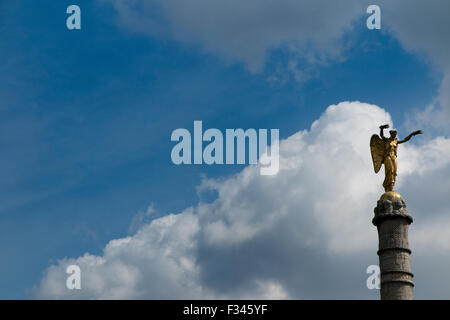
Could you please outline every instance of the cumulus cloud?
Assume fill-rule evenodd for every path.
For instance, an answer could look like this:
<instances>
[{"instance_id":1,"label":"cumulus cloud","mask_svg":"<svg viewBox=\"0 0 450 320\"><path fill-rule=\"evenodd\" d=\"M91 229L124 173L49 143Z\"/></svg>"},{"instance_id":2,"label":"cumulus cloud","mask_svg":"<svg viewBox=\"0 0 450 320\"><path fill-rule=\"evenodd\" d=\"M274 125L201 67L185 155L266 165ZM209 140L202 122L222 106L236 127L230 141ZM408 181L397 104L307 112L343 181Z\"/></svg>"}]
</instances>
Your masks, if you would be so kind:
<instances>
[{"instance_id":1,"label":"cumulus cloud","mask_svg":"<svg viewBox=\"0 0 450 320\"><path fill-rule=\"evenodd\" d=\"M373 174L368 144L369 138L384 123L392 124L390 115L380 107L358 102L344 102L328 107L324 114L308 130L300 131L280 142L280 171L275 176L260 176L257 166L250 166L228 179L204 179L199 190L211 189L217 191L218 197L211 203L202 202L177 214L171 214L155 219L141 227L137 233L125 238L113 240L106 246L101 257L88 254L77 258L65 258L47 269L41 281L33 290L37 298L90 298L95 299L136 298L220 298L378 298L377 293L365 288L367 266L376 263L377 233L371 222L374 207L382 191L383 174ZM413 265L417 278L431 279L438 276L429 273L428 260L431 256L436 265L450 266L442 254L448 247L448 223L442 223L450 205L448 197L450 165L450 139L437 138L426 142L400 145L398 190L405 196L410 211L415 219L410 236L413 252L418 248ZM82 273L82 290L65 289L65 267L71 264L80 265ZM428 285L417 288L420 297L450 297L449 285L438 288Z\"/></svg>"},{"instance_id":2,"label":"cumulus cloud","mask_svg":"<svg viewBox=\"0 0 450 320\"><path fill-rule=\"evenodd\" d=\"M273 49L282 49L287 53L283 70L289 72L299 81L303 81L313 75L315 66L345 58L343 52L346 45L342 36L352 28L352 23L366 14L366 7L372 3L356 0L333 1L329 0L254 0L240 1L236 0L220 1L198 0L185 1L173 0L160 1L126 0L100 0L112 4L117 11L120 24L155 37L168 37L184 43L193 44L226 60L244 62L252 72L260 71L263 67L267 57ZM416 53L424 57L442 78L438 94L434 100L417 112L411 122L445 129L450 122L450 44L449 40L450 20L447 15L450 10L450 2L446 0L436 0L431 3L421 0L405 0L401 1L379 1L382 15L382 30L387 31L398 39L405 49ZM270 79L278 79L276 75Z\"/></svg>"},{"instance_id":3,"label":"cumulus cloud","mask_svg":"<svg viewBox=\"0 0 450 320\"><path fill-rule=\"evenodd\" d=\"M207 52L215 54L228 61L237 61L244 62L252 72L260 71L263 66L266 56L271 49L285 47L290 52L302 54L294 55L295 59L302 58L309 64L320 63L340 57L343 45L339 42L344 32L349 30L353 20L365 11L362 3L357 0L332 1L322 0L283 0L279 1L261 0L240 1L236 0L221 1L195 0L188 1L170 0L163 1L121 0L101 0L110 3L117 9L120 24L153 36L166 36L185 43L198 45ZM290 68L297 63L292 59L289 64Z\"/></svg>"},{"instance_id":4,"label":"cumulus cloud","mask_svg":"<svg viewBox=\"0 0 450 320\"><path fill-rule=\"evenodd\" d=\"M382 1L381 5L383 9L383 20L390 32L396 36L405 48L422 56L428 61L442 78L437 98L429 104L426 109L417 114L416 118L417 122L421 123L428 122L434 126L443 127L448 126L450 122L450 38L450 20L448 17L450 10L450 2L446 0L438 0L431 2L427 2L419 0L413 0L411 1Z\"/></svg>"}]
</instances>

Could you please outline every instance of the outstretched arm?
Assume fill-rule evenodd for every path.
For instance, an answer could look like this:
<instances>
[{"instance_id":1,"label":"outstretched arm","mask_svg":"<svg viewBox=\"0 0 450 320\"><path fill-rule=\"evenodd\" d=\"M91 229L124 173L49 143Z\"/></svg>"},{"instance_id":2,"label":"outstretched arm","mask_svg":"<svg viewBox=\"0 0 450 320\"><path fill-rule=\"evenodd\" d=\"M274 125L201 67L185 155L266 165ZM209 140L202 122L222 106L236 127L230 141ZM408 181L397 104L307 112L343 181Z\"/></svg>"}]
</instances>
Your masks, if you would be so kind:
<instances>
[{"instance_id":1,"label":"outstretched arm","mask_svg":"<svg viewBox=\"0 0 450 320\"><path fill-rule=\"evenodd\" d=\"M386 125L383 125L379 127L380 129L380 137L384 140L387 138L384 135L384 129L389 128L389 124L384 124Z\"/></svg>"},{"instance_id":2,"label":"outstretched arm","mask_svg":"<svg viewBox=\"0 0 450 320\"><path fill-rule=\"evenodd\" d=\"M422 130L419 130L415 131L410 134L402 140L398 141L398 145L399 144L409 141L411 137L419 134L422 134Z\"/></svg>"}]
</instances>

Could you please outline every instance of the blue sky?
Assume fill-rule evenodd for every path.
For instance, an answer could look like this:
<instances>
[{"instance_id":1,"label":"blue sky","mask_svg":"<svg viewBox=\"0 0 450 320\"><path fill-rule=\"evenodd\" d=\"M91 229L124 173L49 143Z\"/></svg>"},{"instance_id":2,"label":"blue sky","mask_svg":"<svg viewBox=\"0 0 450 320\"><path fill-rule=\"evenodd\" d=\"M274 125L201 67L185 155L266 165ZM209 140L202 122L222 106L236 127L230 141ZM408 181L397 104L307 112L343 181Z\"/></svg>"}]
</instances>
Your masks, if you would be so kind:
<instances>
[{"instance_id":1,"label":"blue sky","mask_svg":"<svg viewBox=\"0 0 450 320\"><path fill-rule=\"evenodd\" d=\"M228 61L196 44L179 41L169 36L152 37L119 23L114 7L102 1L76 1L82 11L82 30L72 32L65 27L66 9L70 1L5 1L0 4L0 124L1 132L0 191L0 298L30 298L29 289L38 283L47 267L63 257L81 256L86 252L99 255L109 240L128 236L132 218L152 204L158 214L177 213L199 201L196 189L203 177L222 178L238 173L245 166L175 166L170 159L170 133L177 128L192 128L194 120L202 120L205 128L279 128L281 140L308 127L331 105L344 101L360 101L380 106L389 112L402 137L408 133L407 113L421 110L437 96L442 77L424 56L405 49L397 38L383 29L371 31L365 27L366 16L363 11L340 41L345 44L342 59L327 61L314 67L305 80L300 82L283 67L291 54L283 48L275 48L267 52L262 71L249 71L245 61ZM299 61L299 68L305 68L307 62Z\"/></svg>"}]
</instances>

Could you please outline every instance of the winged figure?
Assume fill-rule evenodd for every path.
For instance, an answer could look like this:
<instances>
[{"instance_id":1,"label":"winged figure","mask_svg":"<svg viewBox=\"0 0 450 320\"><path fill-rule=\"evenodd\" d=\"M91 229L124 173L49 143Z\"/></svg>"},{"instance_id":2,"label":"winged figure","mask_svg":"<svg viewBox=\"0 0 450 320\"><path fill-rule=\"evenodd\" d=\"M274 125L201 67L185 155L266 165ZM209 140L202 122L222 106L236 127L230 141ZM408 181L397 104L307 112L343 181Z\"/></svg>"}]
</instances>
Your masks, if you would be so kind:
<instances>
[{"instance_id":1,"label":"winged figure","mask_svg":"<svg viewBox=\"0 0 450 320\"><path fill-rule=\"evenodd\" d=\"M422 130L414 131L401 141L397 139L397 130L390 130L390 137L384 137L384 129L390 128L388 124L379 127L380 129L380 135L373 134L370 140L370 146L371 152L375 173L378 173L383 163L385 167L385 178L383 185L385 192L393 191L397 174L397 148L399 144L409 141L411 137L422 133Z\"/></svg>"}]
</instances>

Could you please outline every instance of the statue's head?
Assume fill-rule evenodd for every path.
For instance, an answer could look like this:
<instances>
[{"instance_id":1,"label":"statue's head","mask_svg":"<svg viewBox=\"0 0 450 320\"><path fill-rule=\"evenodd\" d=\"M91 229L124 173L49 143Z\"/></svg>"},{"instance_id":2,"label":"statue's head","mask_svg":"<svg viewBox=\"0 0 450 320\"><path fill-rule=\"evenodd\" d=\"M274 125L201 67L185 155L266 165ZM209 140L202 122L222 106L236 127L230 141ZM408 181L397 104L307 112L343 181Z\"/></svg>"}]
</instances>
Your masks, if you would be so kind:
<instances>
[{"instance_id":1,"label":"statue's head","mask_svg":"<svg viewBox=\"0 0 450 320\"><path fill-rule=\"evenodd\" d=\"M388 131L390 132L390 138L395 139L397 136L397 130L392 130Z\"/></svg>"}]
</instances>

